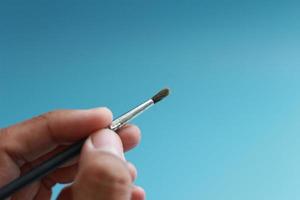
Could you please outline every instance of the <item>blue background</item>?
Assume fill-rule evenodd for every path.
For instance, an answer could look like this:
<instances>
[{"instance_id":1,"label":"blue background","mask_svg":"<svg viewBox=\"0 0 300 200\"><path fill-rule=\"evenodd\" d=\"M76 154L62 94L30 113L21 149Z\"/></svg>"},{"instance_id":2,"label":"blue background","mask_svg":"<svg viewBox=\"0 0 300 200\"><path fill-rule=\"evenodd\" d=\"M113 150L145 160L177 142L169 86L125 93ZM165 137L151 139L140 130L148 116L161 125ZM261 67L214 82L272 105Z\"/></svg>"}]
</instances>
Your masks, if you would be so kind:
<instances>
[{"instance_id":1,"label":"blue background","mask_svg":"<svg viewBox=\"0 0 300 200\"><path fill-rule=\"evenodd\" d=\"M127 154L128 160L134 162L139 170L139 177L136 182L146 188L148 199L162 199L249 200L258 199L271 200L294 199L300 198L300 106L300 77L300 42L299 3L286 1L128 1L0 1L0 127L4 127L46 111L62 108L87 108L99 106L109 106L117 116L167 85L172 89L172 96L134 121L143 130L143 140L139 147ZM54 191L55 195L60 190L58 186Z\"/></svg>"}]
</instances>

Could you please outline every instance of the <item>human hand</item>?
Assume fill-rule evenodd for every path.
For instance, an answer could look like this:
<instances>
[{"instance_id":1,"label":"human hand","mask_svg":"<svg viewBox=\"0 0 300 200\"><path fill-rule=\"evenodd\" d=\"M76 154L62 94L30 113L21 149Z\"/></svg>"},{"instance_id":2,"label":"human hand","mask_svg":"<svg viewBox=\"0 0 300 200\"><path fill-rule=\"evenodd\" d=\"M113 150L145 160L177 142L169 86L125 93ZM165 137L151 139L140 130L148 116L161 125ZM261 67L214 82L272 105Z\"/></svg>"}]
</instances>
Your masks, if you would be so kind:
<instances>
[{"instance_id":1,"label":"human hand","mask_svg":"<svg viewBox=\"0 0 300 200\"><path fill-rule=\"evenodd\" d=\"M136 126L128 125L122 128L118 131L118 135L114 132L106 128L112 121L112 116L111 111L106 108L98 108L87 110L62 110L47 113L29 120L4 129L0 129L0 188L9 182L25 173L40 163L48 159L61 151L74 142L88 137L84 145L79 158L73 159L40 180L29 185L14 194L11 198L14 200L39 200L50 199L52 187L57 183L73 183L62 191L58 198L60 200L93 200L97 199L102 200L141 200L145 199L145 194L142 188L134 185L133 182L136 177L137 172L133 164L126 162L123 151L127 151L138 145L140 138L140 131Z\"/></svg>"}]
</instances>

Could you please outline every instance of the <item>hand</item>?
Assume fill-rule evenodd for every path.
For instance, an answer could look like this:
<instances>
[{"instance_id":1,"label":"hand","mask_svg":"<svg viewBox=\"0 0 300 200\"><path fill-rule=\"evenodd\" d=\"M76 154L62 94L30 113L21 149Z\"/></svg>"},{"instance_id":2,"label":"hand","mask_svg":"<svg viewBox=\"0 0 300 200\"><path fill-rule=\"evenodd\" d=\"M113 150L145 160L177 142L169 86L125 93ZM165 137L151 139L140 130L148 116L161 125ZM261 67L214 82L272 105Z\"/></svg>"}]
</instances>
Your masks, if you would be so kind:
<instances>
[{"instance_id":1,"label":"hand","mask_svg":"<svg viewBox=\"0 0 300 200\"><path fill-rule=\"evenodd\" d=\"M114 132L106 128L112 121L112 113L106 108L98 108L87 110L62 110L47 113L29 120L4 129L0 129L0 188L4 185L23 174L38 164L63 150L69 145L83 138L88 137L84 145L79 158L73 159L40 180L35 182L12 195L12 200L39 200L50 199L52 187L57 183L73 183L62 191L58 199L61 200L92 200L96 199L103 200L142 200L146 197L143 188L132 185L137 173L133 164L125 161L124 155L123 151L128 151L139 143L140 137L140 131L136 126L128 125L122 128L118 132L119 136Z\"/></svg>"}]
</instances>

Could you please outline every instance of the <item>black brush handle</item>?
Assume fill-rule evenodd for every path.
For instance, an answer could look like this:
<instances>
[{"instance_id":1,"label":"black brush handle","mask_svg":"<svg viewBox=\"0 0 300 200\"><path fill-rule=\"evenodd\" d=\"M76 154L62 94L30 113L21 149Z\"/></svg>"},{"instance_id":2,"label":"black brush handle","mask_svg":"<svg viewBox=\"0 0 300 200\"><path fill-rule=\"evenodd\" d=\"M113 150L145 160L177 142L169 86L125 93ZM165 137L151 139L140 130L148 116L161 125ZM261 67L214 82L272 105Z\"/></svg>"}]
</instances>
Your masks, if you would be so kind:
<instances>
[{"instance_id":1,"label":"black brush handle","mask_svg":"<svg viewBox=\"0 0 300 200\"><path fill-rule=\"evenodd\" d=\"M50 159L42 163L27 173L22 176L17 178L8 184L4 186L0 189L0 198L1 200L7 198L13 194L13 193L36 180L37 180L43 177L61 165L65 162L79 154L83 145L85 141L86 140L82 140L72 145L62 152L61 152L54 156Z\"/></svg>"}]
</instances>

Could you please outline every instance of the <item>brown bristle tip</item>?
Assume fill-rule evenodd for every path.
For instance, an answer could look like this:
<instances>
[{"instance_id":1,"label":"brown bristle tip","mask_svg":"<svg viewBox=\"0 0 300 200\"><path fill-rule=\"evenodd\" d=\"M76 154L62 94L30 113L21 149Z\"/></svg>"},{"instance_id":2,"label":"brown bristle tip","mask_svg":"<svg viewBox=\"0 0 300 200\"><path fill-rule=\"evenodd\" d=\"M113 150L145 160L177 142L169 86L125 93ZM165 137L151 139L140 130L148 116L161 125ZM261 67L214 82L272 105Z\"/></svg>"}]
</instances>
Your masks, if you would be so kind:
<instances>
[{"instance_id":1,"label":"brown bristle tip","mask_svg":"<svg viewBox=\"0 0 300 200\"><path fill-rule=\"evenodd\" d=\"M152 99L154 103L156 103L160 101L164 98L169 95L170 91L169 88L164 88L151 98Z\"/></svg>"}]
</instances>

